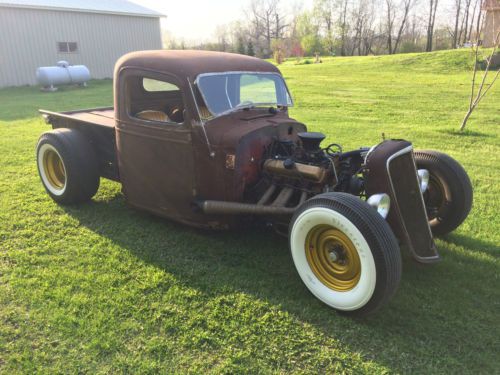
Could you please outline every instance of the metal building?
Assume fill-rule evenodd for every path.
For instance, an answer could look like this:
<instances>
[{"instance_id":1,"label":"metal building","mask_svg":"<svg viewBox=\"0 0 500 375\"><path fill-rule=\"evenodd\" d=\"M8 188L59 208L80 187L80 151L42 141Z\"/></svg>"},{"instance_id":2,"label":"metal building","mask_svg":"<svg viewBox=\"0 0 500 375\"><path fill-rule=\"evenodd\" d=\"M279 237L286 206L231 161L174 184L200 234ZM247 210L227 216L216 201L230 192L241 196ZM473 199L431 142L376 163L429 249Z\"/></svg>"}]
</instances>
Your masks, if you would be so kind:
<instances>
[{"instance_id":1,"label":"metal building","mask_svg":"<svg viewBox=\"0 0 500 375\"><path fill-rule=\"evenodd\" d=\"M493 47L495 43L499 43L498 36L500 32L500 0L485 0L483 3L482 8L485 12L485 19L483 32L484 36L483 41L483 45L486 47Z\"/></svg>"},{"instance_id":2,"label":"metal building","mask_svg":"<svg viewBox=\"0 0 500 375\"><path fill-rule=\"evenodd\" d=\"M65 60L74 65L80 64L85 65L90 69L92 79L111 78L116 60L124 54L131 51L162 48L160 25L161 14L128 1L116 0L0 0L0 87L36 84L35 73L37 67L55 65L57 61Z\"/></svg>"}]
</instances>

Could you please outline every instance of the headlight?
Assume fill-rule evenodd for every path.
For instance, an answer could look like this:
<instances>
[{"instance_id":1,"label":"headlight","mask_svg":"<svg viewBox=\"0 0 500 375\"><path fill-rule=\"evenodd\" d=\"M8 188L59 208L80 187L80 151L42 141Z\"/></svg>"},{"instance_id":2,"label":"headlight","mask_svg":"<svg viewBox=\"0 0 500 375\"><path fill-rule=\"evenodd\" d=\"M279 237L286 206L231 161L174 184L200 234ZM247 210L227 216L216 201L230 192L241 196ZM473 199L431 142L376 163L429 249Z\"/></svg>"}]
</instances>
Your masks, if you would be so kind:
<instances>
[{"instance_id":1,"label":"headlight","mask_svg":"<svg viewBox=\"0 0 500 375\"><path fill-rule=\"evenodd\" d=\"M423 193L427 190L429 181L429 171L425 169L419 169L417 172L418 177L420 186L420 190L422 194Z\"/></svg>"},{"instance_id":2,"label":"headlight","mask_svg":"<svg viewBox=\"0 0 500 375\"><path fill-rule=\"evenodd\" d=\"M390 198L387 194L383 193L379 194L375 194L370 196L367 201L368 204L376 209L379 214L385 219L387 217L390 207Z\"/></svg>"}]
</instances>

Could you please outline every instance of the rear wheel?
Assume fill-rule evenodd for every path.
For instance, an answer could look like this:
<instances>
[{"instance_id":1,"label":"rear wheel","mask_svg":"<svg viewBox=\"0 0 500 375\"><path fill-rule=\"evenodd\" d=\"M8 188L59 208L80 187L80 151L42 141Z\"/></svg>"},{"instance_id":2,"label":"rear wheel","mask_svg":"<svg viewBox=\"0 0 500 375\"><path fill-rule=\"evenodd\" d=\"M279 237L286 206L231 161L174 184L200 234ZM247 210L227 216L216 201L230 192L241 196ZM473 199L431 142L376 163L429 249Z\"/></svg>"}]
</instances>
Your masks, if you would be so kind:
<instances>
[{"instance_id":1,"label":"rear wheel","mask_svg":"<svg viewBox=\"0 0 500 375\"><path fill-rule=\"evenodd\" d=\"M57 202L64 204L78 203L90 200L98 190L99 184L99 172L97 159L91 144L84 134L74 129L58 129L44 133L39 139L36 150L38 172L48 194Z\"/></svg>"},{"instance_id":2,"label":"rear wheel","mask_svg":"<svg viewBox=\"0 0 500 375\"><path fill-rule=\"evenodd\" d=\"M294 215L290 224L289 238L292 257L300 277L310 291L321 301L333 308L349 314L362 315L373 312L389 301L397 289L401 275L401 257L398 243L390 227L380 215L369 205L355 196L343 193L326 193L315 197L303 204Z\"/></svg>"},{"instance_id":3,"label":"rear wheel","mask_svg":"<svg viewBox=\"0 0 500 375\"><path fill-rule=\"evenodd\" d=\"M448 155L439 152L427 150L415 151L415 160L418 168L427 169L429 172L429 182L428 187L423 195L429 221L433 234L438 235L444 235L456 229L466 218L471 210L473 195L471 183L467 174L461 165Z\"/></svg>"}]
</instances>

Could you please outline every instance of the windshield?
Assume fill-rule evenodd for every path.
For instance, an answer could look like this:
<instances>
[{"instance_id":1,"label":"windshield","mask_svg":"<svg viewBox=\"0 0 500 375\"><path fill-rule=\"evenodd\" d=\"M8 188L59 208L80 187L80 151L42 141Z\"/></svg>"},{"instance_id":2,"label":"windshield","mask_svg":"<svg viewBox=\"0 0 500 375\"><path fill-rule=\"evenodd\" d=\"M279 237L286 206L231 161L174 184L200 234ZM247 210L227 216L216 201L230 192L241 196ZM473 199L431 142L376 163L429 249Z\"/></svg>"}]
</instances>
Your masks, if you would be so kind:
<instances>
[{"instance_id":1,"label":"windshield","mask_svg":"<svg viewBox=\"0 0 500 375\"><path fill-rule=\"evenodd\" d=\"M226 73L209 73L199 75L196 81L197 86L203 98L204 103L198 103L202 117L208 117L202 114L208 110L212 116L217 116L237 109L268 106L281 106L288 107L293 105L291 98L282 76L276 73L248 72L228 72Z\"/></svg>"}]
</instances>

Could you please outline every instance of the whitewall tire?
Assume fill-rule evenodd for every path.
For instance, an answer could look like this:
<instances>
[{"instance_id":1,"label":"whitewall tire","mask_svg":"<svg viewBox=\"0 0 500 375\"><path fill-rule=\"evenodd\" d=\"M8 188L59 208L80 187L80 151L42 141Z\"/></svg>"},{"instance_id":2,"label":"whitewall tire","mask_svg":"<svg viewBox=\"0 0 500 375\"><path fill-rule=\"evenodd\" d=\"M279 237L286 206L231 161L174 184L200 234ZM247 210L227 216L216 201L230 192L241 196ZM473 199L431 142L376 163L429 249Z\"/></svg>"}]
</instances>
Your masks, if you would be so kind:
<instances>
[{"instance_id":1,"label":"whitewall tire","mask_svg":"<svg viewBox=\"0 0 500 375\"><path fill-rule=\"evenodd\" d=\"M56 196L60 196L64 194L67 184L66 170L62 158L56 148L51 143L44 143L38 148L37 155L37 164L41 180L43 184L50 193Z\"/></svg>"},{"instance_id":2,"label":"whitewall tire","mask_svg":"<svg viewBox=\"0 0 500 375\"><path fill-rule=\"evenodd\" d=\"M401 258L398 244L391 229L382 217L369 205L357 197L342 193L328 193L317 196L306 202L297 210L290 224L289 237L291 254L299 276L312 294L329 306L342 312L361 315L375 311L389 300L395 292L399 283L401 272Z\"/></svg>"},{"instance_id":3,"label":"whitewall tire","mask_svg":"<svg viewBox=\"0 0 500 375\"><path fill-rule=\"evenodd\" d=\"M90 139L82 132L76 129L59 128L42 134L36 147L37 167L43 186L54 201L63 204L72 204L84 202L90 200L98 190L100 175L98 159Z\"/></svg>"}]
</instances>

